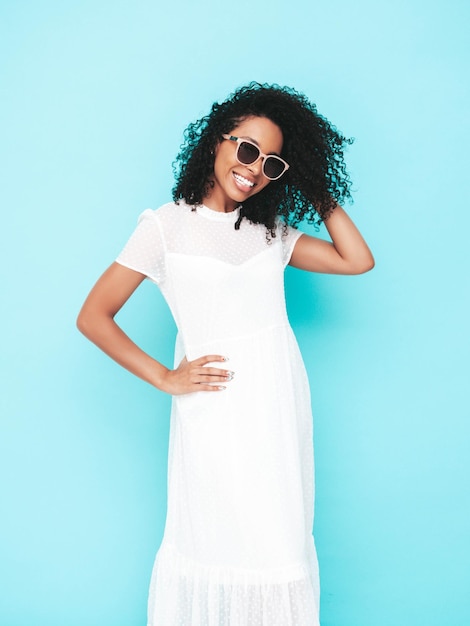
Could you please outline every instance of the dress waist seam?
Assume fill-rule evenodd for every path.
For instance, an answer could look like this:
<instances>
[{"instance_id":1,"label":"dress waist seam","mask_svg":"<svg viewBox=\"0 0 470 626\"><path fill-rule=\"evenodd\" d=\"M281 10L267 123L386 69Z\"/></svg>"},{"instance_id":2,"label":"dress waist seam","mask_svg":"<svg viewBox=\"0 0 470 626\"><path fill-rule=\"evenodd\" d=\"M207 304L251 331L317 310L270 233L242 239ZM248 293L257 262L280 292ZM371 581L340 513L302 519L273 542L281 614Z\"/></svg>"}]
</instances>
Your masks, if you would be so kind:
<instances>
[{"instance_id":1,"label":"dress waist seam","mask_svg":"<svg viewBox=\"0 0 470 626\"><path fill-rule=\"evenodd\" d=\"M179 330L179 335L186 346L192 349L196 348L199 349L211 344L224 342L224 343L250 339L254 337L269 333L270 332L277 329L285 329L292 333L292 329L287 319L285 322L273 324L256 330L256 331L245 333L238 335L228 336L226 335L212 338L206 341L194 343L186 341L183 333Z\"/></svg>"}]
</instances>

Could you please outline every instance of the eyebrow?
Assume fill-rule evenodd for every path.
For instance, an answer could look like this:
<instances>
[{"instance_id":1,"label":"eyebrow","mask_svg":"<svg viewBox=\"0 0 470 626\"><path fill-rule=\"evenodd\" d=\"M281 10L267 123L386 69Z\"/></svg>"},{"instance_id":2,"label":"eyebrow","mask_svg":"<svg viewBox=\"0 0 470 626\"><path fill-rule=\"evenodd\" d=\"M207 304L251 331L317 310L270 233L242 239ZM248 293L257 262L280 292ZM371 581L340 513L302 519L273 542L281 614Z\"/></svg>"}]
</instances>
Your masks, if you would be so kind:
<instances>
[{"instance_id":1,"label":"eyebrow","mask_svg":"<svg viewBox=\"0 0 470 626\"><path fill-rule=\"evenodd\" d=\"M247 136L242 136L239 138L244 139L251 141L253 143L261 150L261 148L258 142L254 138ZM272 152L266 153L269 155L275 155L280 157L281 155L278 153L274 151Z\"/></svg>"}]
</instances>

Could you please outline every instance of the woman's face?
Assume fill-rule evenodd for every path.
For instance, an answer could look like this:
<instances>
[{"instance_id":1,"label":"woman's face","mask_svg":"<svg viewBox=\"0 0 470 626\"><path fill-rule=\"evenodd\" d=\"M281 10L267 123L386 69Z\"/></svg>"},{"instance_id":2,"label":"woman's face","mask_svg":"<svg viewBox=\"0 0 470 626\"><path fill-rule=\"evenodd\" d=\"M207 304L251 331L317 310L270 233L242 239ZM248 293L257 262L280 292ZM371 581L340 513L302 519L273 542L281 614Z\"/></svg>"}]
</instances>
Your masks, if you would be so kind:
<instances>
[{"instance_id":1,"label":"woman's face","mask_svg":"<svg viewBox=\"0 0 470 626\"><path fill-rule=\"evenodd\" d=\"M223 140L216 146L213 180L214 185L204 202L211 208L220 211L230 211L251 196L258 193L270 183L269 179L265 177L262 171L262 158L250 165L242 165L237 161L236 154L238 145L235 141ZM258 145L261 151L267 154L275 154L280 155L283 144L283 136L280 128L268 118L251 116L244 119L238 126L231 130L228 134L249 140Z\"/></svg>"}]
</instances>

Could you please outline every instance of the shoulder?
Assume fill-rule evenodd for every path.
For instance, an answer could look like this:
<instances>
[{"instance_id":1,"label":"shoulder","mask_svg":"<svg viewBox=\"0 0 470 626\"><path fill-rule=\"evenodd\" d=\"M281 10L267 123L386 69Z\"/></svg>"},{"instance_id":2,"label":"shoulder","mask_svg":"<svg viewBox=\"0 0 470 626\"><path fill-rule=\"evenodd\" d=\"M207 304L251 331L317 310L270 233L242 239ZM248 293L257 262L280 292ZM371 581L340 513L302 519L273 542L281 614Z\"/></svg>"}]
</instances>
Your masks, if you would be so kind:
<instances>
[{"instance_id":1,"label":"shoulder","mask_svg":"<svg viewBox=\"0 0 470 626\"><path fill-rule=\"evenodd\" d=\"M192 211L194 209L183 201L179 201L178 203L174 202L169 202L155 209L147 209L139 216L139 220L146 219L159 221L162 224L174 224L185 219Z\"/></svg>"},{"instance_id":2,"label":"shoulder","mask_svg":"<svg viewBox=\"0 0 470 626\"><path fill-rule=\"evenodd\" d=\"M288 224L281 218L277 217L275 223L275 231L276 237L279 237L283 242L287 240L297 239L304 233L296 227L292 226Z\"/></svg>"},{"instance_id":3,"label":"shoulder","mask_svg":"<svg viewBox=\"0 0 470 626\"><path fill-rule=\"evenodd\" d=\"M187 217L187 215L191 213L192 207L182 201L178 203L173 202L169 202L155 209L147 208L140 214L137 221L139 226L143 227L152 228L158 227L164 231L176 229L182 226Z\"/></svg>"},{"instance_id":4,"label":"shoulder","mask_svg":"<svg viewBox=\"0 0 470 626\"><path fill-rule=\"evenodd\" d=\"M138 221L142 221L143 219L156 220L154 219L164 218L165 216L174 214L178 210L180 206L173 202L168 202L155 209L149 208L145 209L139 216Z\"/></svg>"},{"instance_id":5,"label":"shoulder","mask_svg":"<svg viewBox=\"0 0 470 626\"><path fill-rule=\"evenodd\" d=\"M284 221L279 218L276 221L276 236L281 243L282 256L284 265L288 264L291 257L295 246L298 240L304 233L298 229L285 223Z\"/></svg>"}]
</instances>

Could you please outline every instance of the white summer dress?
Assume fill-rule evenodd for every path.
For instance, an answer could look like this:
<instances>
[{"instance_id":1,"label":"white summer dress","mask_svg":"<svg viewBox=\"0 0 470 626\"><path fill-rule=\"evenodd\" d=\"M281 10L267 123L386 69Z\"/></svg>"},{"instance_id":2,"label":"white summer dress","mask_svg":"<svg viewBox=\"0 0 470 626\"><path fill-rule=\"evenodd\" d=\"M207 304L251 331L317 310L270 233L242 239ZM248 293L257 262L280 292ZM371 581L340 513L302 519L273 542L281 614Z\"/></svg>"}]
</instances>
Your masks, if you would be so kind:
<instances>
[{"instance_id":1,"label":"white summer dress","mask_svg":"<svg viewBox=\"0 0 470 626\"><path fill-rule=\"evenodd\" d=\"M234 228L239 212L219 213L205 206L191 207L181 201L143 212L135 230L116 262L144 274L160 287L178 327L175 365L186 355L189 361L210 353L228 357L228 362L214 365L236 372L224 391L192 393L173 397L169 439L167 516L163 539L155 560L149 591L148 626L319 626L319 586L318 563L312 534L314 493L313 428L308 380L299 350L287 317L284 292L284 270L301 231L278 224L276 237L267 242L265 225L254 225L243 218L239 231Z\"/></svg>"}]
</instances>

